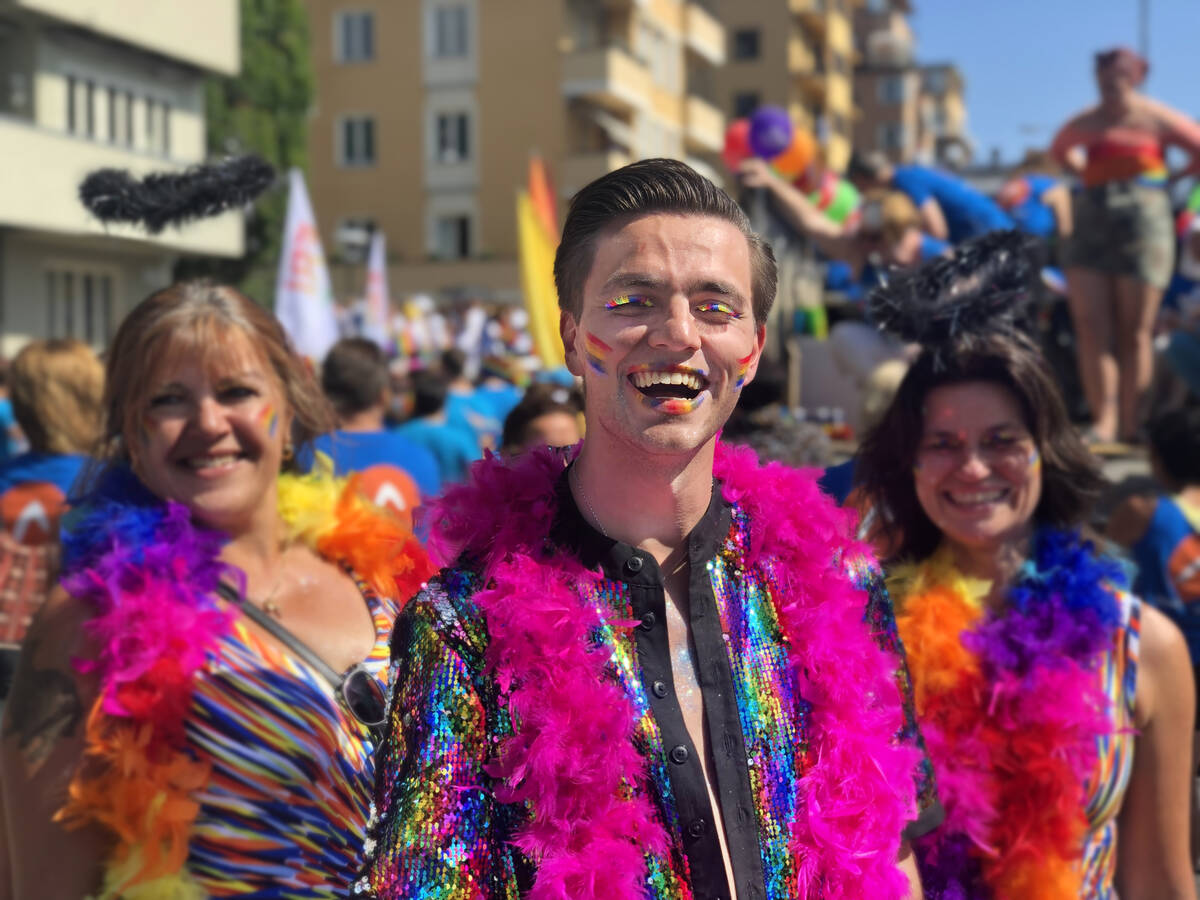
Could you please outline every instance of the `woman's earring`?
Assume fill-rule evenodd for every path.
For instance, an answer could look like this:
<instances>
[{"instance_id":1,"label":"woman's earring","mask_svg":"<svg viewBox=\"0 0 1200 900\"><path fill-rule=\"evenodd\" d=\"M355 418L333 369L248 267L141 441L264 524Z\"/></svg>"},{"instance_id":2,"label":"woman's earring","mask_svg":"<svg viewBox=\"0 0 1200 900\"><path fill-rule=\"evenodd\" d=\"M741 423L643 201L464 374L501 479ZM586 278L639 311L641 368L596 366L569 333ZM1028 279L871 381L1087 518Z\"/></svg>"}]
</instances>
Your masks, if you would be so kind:
<instances>
[{"instance_id":1,"label":"woman's earring","mask_svg":"<svg viewBox=\"0 0 1200 900\"><path fill-rule=\"evenodd\" d=\"M283 445L282 458L285 462L293 460L294 455L294 448L290 439Z\"/></svg>"}]
</instances>

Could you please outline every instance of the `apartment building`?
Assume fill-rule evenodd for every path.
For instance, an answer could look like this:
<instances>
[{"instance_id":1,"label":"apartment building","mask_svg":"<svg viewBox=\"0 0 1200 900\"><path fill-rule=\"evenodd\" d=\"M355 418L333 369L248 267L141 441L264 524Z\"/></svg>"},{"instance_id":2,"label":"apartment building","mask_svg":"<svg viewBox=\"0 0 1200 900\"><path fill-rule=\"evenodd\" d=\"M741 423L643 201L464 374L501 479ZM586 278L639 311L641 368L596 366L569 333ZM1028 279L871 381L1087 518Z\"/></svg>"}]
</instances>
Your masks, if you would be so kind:
<instances>
[{"instance_id":1,"label":"apartment building","mask_svg":"<svg viewBox=\"0 0 1200 900\"><path fill-rule=\"evenodd\" d=\"M952 64L923 64L917 61L916 40L908 19L913 10L909 0L865 0L854 12L854 39L859 62L854 73L854 93L859 112L854 129L854 146L861 151L879 151L895 162L916 161L959 169L970 161L972 149L967 131L964 81L960 70Z\"/></svg>"},{"instance_id":2,"label":"apartment building","mask_svg":"<svg viewBox=\"0 0 1200 900\"><path fill-rule=\"evenodd\" d=\"M882 152L894 162L909 161L917 157L921 135L921 77L915 58L915 40L908 18L912 10L907 0L869 0L855 11L854 22L855 41L860 60L854 75L854 94L860 113L854 128L854 145L858 150Z\"/></svg>"},{"instance_id":3,"label":"apartment building","mask_svg":"<svg viewBox=\"0 0 1200 900\"><path fill-rule=\"evenodd\" d=\"M716 70L725 59L725 33L708 0L528 0L519 4L461 0L308 0L317 97L309 132L310 190L339 296L348 297L363 289L362 255L372 229L382 229L387 237L390 289L396 297L416 292L504 301L520 297L514 195L524 184L531 153L547 161L564 210L566 198L594 178L634 160L654 156L681 157L714 178L726 120L717 101Z\"/></svg>"},{"instance_id":4,"label":"apartment building","mask_svg":"<svg viewBox=\"0 0 1200 900\"><path fill-rule=\"evenodd\" d=\"M951 63L923 64L919 70L921 90L919 115L921 123L918 156L950 168L960 169L968 165L973 157L973 145L968 132L964 79L958 67Z\"/></svg>"},{"instance_id":5,"label":"apartment building","mask_svg":"<svg viewBox=\"0 0 1200 900\"><path fill-rule=\"evenodd\" d=\"M242 222L237 211L152 237L131 228L101 225L78 203L77 188L86 173L105 166L139 173L185 167L205 159L204 77L210 73L233 75L240 67L238 0L205 0L202 14L192 5L143 0L0 0L0 141L4 161L0 168L0 353L10 356L32 337L78 337L102 348L128 308L169 279L173 262L181 254L237 256L243 252Z\"/></svg>"},{"instance_id":6,"label":"apartment building","mask_svg":"<svg viewBox=\"0 0 1200 900\"><path fill-rule=\"evenodd\" d=\"M821 142L827 163L840 170L849 158L856 114L853 97L854 58L852 8L857 0L720 0L718 11L728 35L728 62L717 74L722 109L729 117L743 117L765 104L787 108L794 123L813 132Z\"/></svg>"}]
</instances>

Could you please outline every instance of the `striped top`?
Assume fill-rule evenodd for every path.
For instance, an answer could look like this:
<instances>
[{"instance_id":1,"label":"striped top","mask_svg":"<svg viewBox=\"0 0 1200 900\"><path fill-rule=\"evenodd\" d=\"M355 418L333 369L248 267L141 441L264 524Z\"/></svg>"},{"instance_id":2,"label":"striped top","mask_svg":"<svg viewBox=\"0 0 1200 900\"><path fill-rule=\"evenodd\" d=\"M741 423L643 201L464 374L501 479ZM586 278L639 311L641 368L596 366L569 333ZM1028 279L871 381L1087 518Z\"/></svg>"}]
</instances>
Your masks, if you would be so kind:
<instances>
[{"instance_id":1,"label":"striped top","mask_svg":"<svg viewBox=\"0 0 1200 900\"><path fill-rule=\"evenodd\" d=\"M1083 859L1083 897L1089 900L1115 900L1114 876L1116 867L1117 818L1132 773L1135 739L1135 721L1134 717L1141 618L1141 599L1122 590L1119 594L1122 616L1121 625L1115 631L1111 648L1102 661L1099 672L1105 692L1111 701L1114 733L1098 738L1099 755L1096 773L1088 785L1088 803L1086 809L1089 831L1085 841Z\"/></svg>"},{"instance_id":2,"label":"striped top","mask_svg":"<svg viewBox=\"0 0 1200 900\"><path fill-rule=\"evenodd\" d=\"M361 858L374 775L373 744L368 730L343 709L328 682L315 670L241 614L221 638L195 682L192 709L186 720L189 748L213 768L207 784L193 795L201 806L192 830L187 863L188 874L210 895L255 898L325 898L344 897ZM385 687L388 639L399 605L391 598L380 598L363 580L354 577L373 618L376 640L364 664Z\"/></svg>"}]
</instances>

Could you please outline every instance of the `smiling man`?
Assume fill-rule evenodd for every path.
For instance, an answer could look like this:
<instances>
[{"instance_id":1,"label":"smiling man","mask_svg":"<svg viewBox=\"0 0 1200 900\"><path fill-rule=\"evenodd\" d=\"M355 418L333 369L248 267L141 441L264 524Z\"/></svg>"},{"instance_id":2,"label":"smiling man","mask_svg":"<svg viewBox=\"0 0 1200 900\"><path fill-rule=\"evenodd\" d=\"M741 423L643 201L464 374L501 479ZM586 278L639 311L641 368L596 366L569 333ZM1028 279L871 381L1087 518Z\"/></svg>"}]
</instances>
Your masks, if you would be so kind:
<instances>
[{"instance_id":1,"label":"smiling man","mask_svg":"<svg viewBox=\"0 0 1200 900\"><path fill-rule=\"evenodd\" d=\"M750 453L721 447L716 437L758 367L777 278L773 255L729 196L680 162L648 159L604 176L574 197L555 263L567 364L585 383L586 438L574 459L541 451L508 468L494 459L475 466L472 483L451 491L433 516L433 544L449 566L412 602L397 623L392 646L393 693L359 895L393 898L771 898L920 896L907 840L935 827L940 814L906 695L907 681L889 603L874 566L852 540L851 522L818 491L813 475L759 465Z\"/></svg>"}]
</instances>

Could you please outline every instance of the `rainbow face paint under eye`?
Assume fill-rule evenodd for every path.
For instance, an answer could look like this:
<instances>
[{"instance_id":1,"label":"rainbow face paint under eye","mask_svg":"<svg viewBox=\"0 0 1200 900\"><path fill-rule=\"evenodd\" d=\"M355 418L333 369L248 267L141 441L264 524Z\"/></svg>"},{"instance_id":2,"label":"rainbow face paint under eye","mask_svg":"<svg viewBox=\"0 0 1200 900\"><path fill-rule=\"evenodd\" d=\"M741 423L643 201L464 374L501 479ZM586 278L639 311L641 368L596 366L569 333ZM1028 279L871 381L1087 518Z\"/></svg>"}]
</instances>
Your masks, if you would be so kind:
<instances>
[{"instance_id":1,"label":"rainbow face paint under eye","mask_svg":"<svg viewBox=\"0 0 1200 900\"><path fill-rule=\"evenodd\" d=\"M611 347L602 341L589 331L585 336L585 354L588 364L597 374L606 375L605 362L612 351Z\"/></svg>"},{"instance_id":2,"label":"rainbow face paint under eye","mask_svg":"<svg viewBox=\"0 0 1200 900\"><path fill-rule=\"evenodd\" d=\"M743 387L750 363L755 358L753 352L746 357L738 361L738 371L735 385L735 389L739 389Z\"/></svg>"},{"instance_id":3,"label":"rainbow face paint under eye","mask_svg":"<svg viewBox=\"0 0 1200 900\"><path fill-rule=\"evenodd\" d=\"M624 295L605 302L605 310L611 310L626 306L641 307L647 307L652 306L652 302L648 298L638 295Z\"/></svg>"}]
</instances>

